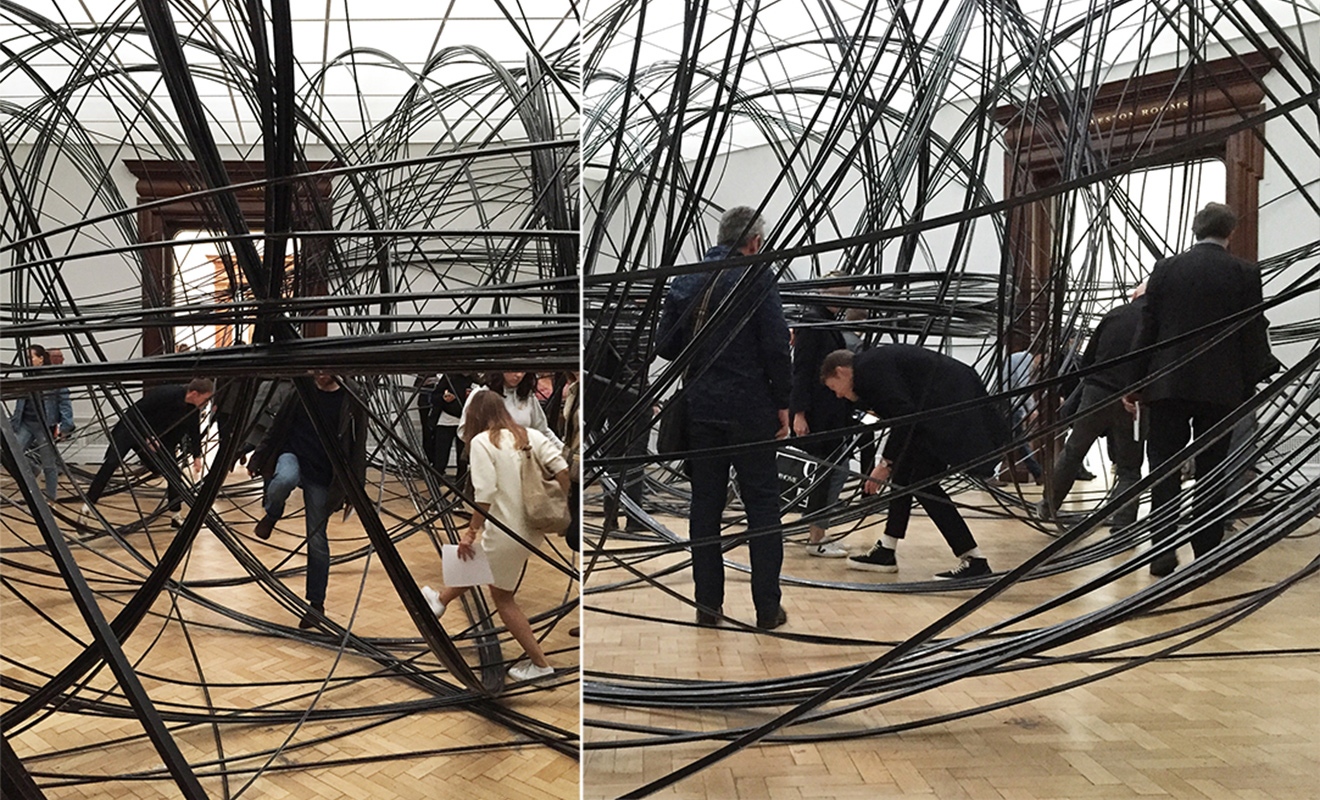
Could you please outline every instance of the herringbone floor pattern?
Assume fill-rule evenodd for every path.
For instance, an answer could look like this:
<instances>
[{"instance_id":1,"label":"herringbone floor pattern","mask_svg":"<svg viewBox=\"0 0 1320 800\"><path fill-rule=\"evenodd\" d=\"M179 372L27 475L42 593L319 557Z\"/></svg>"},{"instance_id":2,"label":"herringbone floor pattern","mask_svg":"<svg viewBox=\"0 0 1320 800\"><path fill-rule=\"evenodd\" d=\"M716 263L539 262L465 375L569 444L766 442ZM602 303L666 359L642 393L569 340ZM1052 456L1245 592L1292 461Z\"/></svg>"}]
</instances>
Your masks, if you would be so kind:
<instances>
[{"instance_id":1,"label":"herringbone floor pattern","mask_svg":"<svg viewBox=\"0 0 1320 800\"><path fill-rule=\"evenodd\" d=\"M956 721L884 736L816 744L756 745L654 796L680 798L1050 798L1311 798L1320 796L1320 659L1315 654L1233 657L1233 652L1320 647L1320 587L1312 579L1216 637L1192 646L1189 653L1230 654L1160 661L1058 694ZM669 620L692 620L692 609L652 588L587 595L583 669L681 679L745 680L786 676L869 661L885 652L879 647L841 647L796 643L761 634L639 621L592 611L601 607ZM786 631L894 641L908 637L971 595L966 590L917 595L874 594L785 585ZM801 731L818 733L914 720L1012 697L1099 672L1112 664L1072 664L965 679ZM718 743L703 743L584 753L584 798L615 798L715 750ZM888 575L848 570L842 561L808 557L800 546L787 544L783 574L809 579L864 582L924 579L955 562L927 518L917 515L899 552L901 573ZM1316 557L1315 523L1308 538L1287 539L1251 562L1178 602L1181 606L1261 588ZM770 713L653 711L592 706L584 708L584 717L690 731L766 722ZM1069 574L1017 586L953 630L970 631L1040 603L1113 564L1116 560ZM1017 522L982 518L970 522L994 568L1013 567L1045 543L1045 536ZM1053 622L1107 605L1152 580L1144 569L1030 624ZM1131 621L1088 637L1086 645L1122 642L1202 617L1202 610ZM750 623L753 615L747 578L728 569L724 612ZM854 553L866 550L880 532L875 526L857 530L844 541ZM686 569L661 580L681 595L691 597L690 573ZM632 735L587 728L587 742L624 741ZM587 588L623 579L623 572L594 574ZM681 532L685 521L666 517L665 522ZM989 498L967 496L974 505Z\"/></svg>"},{"instance_id":2,"label":"herringbone floor pattern","mask_svg":"<svg viewBox=\"0 0 1320 800\"><path fill-rule=\"evenodd\" d=\"M579 761L532 742L468 708L435 708L405 713L394 704L436 700L436 694L401 678L384 675L375 660L341 650L332 638L279 634L229 619L206 605L212 602L279 625L296 625L297 617L252 582L236 582L245 572L213 533L202 531L177 578L187 582L189 592L160 599L125 647L154 703L162 712L210 706L218 716L262 709L273 713L268 719L219 726L169 724L210 797L359 798L414 800L436 797L576 798ZM159 773L161 760L130 713L121 718L53 711L5 734L49 798L174 798L179 789ZM22 573L17 564L52 565L44 551L22 549L35 530L13 506L4 509L5 584L0 594L5 679L43 684L87 643L88 632L59 576ZM417 639L419 635L376 557L365 555L331 568L326 614L360 636ZM578 730L577 640L567 636L577 614L552 629L543 644L561 676L542 691L511 691L496 701L507 708L568 731ZM74 548L79 565L100 593L100 610L112 618L146 570L105 537ZM243 543L270 569L302 568L302 518L283 521L267 543L252 537L252 518L223 499L216 507L242 536ZM518 595L524 610L535 615L572 598L567 578L533 559ZM439 556L422 535L402 541L399 548L418 583L441 584ZM329 531L333 555L368 546L359 521L334 516ZM102 667L76 696L126 706L111 672ZM174 534L163 517L146 533L130 534L129 542L147 554L165 549ZM419 669L456 684L421 645L395 644ZM105 497L100 509L115 522L133 518L127 498ZM443 621L452 636L468 625L461 609L450 608ZM335 718L335 710L374 708L366 718ZM301 597L304 576L291 572L282 582ZM448 753L436 751L487 744L504 745L494 750ZM7 710L23 696L7 684L2 695ZM222 755L231 761L223 777L213 762ZM516 643L504 643L505 659L521 654ZM474 647L462 647L469 664L479 663ZM300 719L308 710L328 716ZM299 494L289 512L298 513ZM12 497L12 481L2 490Z\"/></svg>"}]
</instances>

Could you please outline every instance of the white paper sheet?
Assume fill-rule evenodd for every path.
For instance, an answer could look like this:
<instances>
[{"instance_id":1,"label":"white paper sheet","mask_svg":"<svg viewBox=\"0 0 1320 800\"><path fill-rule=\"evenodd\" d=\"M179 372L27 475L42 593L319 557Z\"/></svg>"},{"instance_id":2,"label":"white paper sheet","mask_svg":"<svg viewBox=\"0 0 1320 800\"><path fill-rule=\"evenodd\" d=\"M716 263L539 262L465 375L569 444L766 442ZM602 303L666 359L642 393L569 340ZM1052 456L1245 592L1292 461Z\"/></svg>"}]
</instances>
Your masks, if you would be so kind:
<instances>
[{"instance_id":1,"label":"white paper sheet","mask_svg":"<svg viewBox=\"0 0 1320 800\"><path fill-rule=\"evenodd\" d=\"M444 584L448 587L460 587L493 584L493 575L489 561L483 549L479 545L473 548L476 557L470 560L463 560L458 556L458 545L444 544L442 548L442 563Z\"/></svg>"}]
</instances>

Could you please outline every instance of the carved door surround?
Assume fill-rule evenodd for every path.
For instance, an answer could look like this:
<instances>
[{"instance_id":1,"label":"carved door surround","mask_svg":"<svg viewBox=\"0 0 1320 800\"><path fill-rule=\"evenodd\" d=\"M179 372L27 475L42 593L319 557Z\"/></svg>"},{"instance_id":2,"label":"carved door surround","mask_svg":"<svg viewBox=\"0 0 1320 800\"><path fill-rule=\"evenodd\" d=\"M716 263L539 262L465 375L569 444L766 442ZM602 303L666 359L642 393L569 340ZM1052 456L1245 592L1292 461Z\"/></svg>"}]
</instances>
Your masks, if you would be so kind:
<instances>
[{"instance_id":1,"label":"carved door surround","mask_svg":"<svg viewBox=\"0 0 1320 800\"><path fill-rule=\"evenodd\" d=\"M169 242L182 230L217 230L216 215L209 201L184 199L138 211L139 242ZM205 189L196 166L193 162L125 160L124 165L137 178L136 191L138 204L178 197ZM142 251L142 305L145 310L172 306L174 273L171 247L158 247ZM293 284L296 296L317 296L326 294L327 245L324 239L312 238L301 243L294 263ZM315 213L316 207L328 208L332 185L327 177L295 183L294 231L321 228ZM149 356L174 351L173 325L147 326L143 328L142 355ZM258 185L234 191L240 211L248 220L263 220L265 215L265 186ZM234 184L263 180L266 171L263 162L227 161L224 166ZM326 322L309 322L302 325L302 334L309 337L326 335ZM328 161L307 164L307 172L315 172L331 165Z\"/></svg>"},{"instance_id":2,"label":"carved door surround","mask_svg":"<svg viewBox=\"0 0 1320 800\"><path fill-rule=\"evenodd\" d=\"M1272 54L1257 52L1104 84L1096 90L1088 128L1091 150L1108 168L1139 157L1154 157L1191 137L1224 129L1263 109L1262 78L1271 68ZM1013 349L1022 349L1061 309L1050 307L1063 301L1063 286L1054 293L1058 303L1038 294L1049 281L1053 248L1054 203L1048 199L1018 207L1009 214L1008 233L1016 290L1011 338ZM1009 104L995 110L995 120L1005 127L1005 191L1008 198L1057 185L1069 123L1052 102L1044 101L1027 110ZM1263 130L1256 128L1230 133L1193 152L1172 152L1166 164L1215 159L1223 161L1226 172L1225 202L1235 210L1239 219L1229 250L1240 257L1255 262L1258 250L1259 183L1264 166Z\"/></svg>"}]
</instances>

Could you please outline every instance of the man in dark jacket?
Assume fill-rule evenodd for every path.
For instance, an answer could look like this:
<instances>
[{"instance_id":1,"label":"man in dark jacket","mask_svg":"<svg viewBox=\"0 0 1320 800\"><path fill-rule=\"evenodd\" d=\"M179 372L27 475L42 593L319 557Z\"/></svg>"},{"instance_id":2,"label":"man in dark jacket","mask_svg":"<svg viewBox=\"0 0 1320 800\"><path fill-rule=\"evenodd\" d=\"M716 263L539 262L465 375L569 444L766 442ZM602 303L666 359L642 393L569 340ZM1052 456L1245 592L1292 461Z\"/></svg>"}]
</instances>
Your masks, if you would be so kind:
<instances>
[{"instance_id":1,"label":"man in dark jacket","mask_svg":"<svg viewBox=\"0 0 1320 800\"><path fill-rule=\"evenodd\" d=\"M1188 444L1192 430L1199 439L1253 393L1260 369L1250 354L1261 352L1253 337L1266 337L1263 347L1268 354L1268 334L1261 316L1199 353L1195 353L1226 328L1220 321L1263 302L1259 269L1227 252L1227 242L1236 224L1236 215L1226 205L1210 203L1195 215L1192 228L1197 241L1190 250L1157 262L1147 283L1147 300L1132 349L1157 348L1139 356L1133 370L1137 379L1170 370L1125 400L1149 411L1148 459L1152 470L1157 469ZM1223 497L1223 481L1208 477L1226 456L1230 439L1224 435L1195 457L1197 483L1191 518L1202 518L1190 542L1197 557L1221 543L1224 520L1206 518ZM1177 515L1166 513L1177 507L1181 490L1179 470L1174 469L1169 476L1152 487L1152 516L1165 512L1171 521L1153 535L1156 544L1175 535ZM1151 574L1162 578L1178 567L1175 551L1159 555L1151 564ZM1200 334L1169 344L1170 340L1193 331Z\"/></svg>"},{"instance_id":2,"label":"man in dark jacket","mask_svg":"<svg viewBox=\"0 0 1320 800\"><path fill-rule=\"evenodd\" d=\"M1116 481L1110 496L1122 493L1140 480L1143 455L1141 441L1133 436L1133 418L1120 399L1103 402L1127 387L1130 370L1128 363L1118 363L1083 378L1076 390L1076 408L1071 431L1063 448L1056 458L1053 472L1054 482L1050 492L1038 504L1036 513L1044 519L1052 519L1076 480L1085 455L1100 435L1106 435L1116 470ZM1128 354L1145 306L1143 285L1133 292L1133 300L1110 311L1101 319L1082 356L1079 366L1083 371L1095 365L1119 359ZM1134 502L1116 512L1110 520L1112 525L1127 525L1135 521L1138 505Z\"/></svg>"},{"instance_id":3,"label":"man in dark jacket","mask_svg":"<svg viewBox=\"0 0 1320 800\"><path fill-rule=\"evenodd\" d=\"M787 436L791 369L788 331L773 273L764 265L719 270L717 263L732 256L757 254L763 245L764 223L754 209L736 206L722 216L717 243L703 259L715 265L711 271L677 277L670 285L657 332L657 355L670 361L693 351L682 401L687 403L690 423L689 441L693 450L745 445ZM761 449L727 455L694 457L691 464L692 497L689 523L698 624L718 625L724 594L723 564L719 543L722 512L726 502L730 467L734 467L750 530L757 534L749 540L752 592L759 628L772 629L787 621L780 603L779 577L783 555L775 452ZM695 328L700 341L693 343Z\"/></svg>"},{"instance_id":4,"label":"man in dark jacket","mask_svg":"<svg viewBox=\"0 0 1320 800\"><path fill-rule=\"evenodd\" d=\"M263 506L265 516L257 523L255 534L267 540L284 511L285 503L294 488L301 485L305 509L305 525L308 547L305 597L316 613L307 611L298 626L305 629L315 627L324 612L330 557L327 535L327 526L330 515L345 505L346 490L335 475L332 458L344 459L351 479L361 484L365 482L366 446L366 413L332 373L315 370L311 409L305 406L299 393L293 392L286 398L264 439L256 448L248 465L249 475L261 475L265 482ZM334 437L335 455L328 452L313 422L314 413L321 426Z\"/></svg>"},{"instance_id":5,"label":"man in dark jacket","mask_svg":"<svg viewBox=\"0 0 1320 800\"><path fill-rule=\"evenodd\" d=\"M193 460L193 474L200 474L203 467L200 428L200 410L210 399L214 392L214 384L211 380L198 378L185 385L166 385L148 389L142 398L129 407L113 428L105 459L87 491L84 513L90 513L90 505L96 503L107 488L110 478L130 451L137 453L142 462L156 475L162 468L182 477L179 472L176 451L187 438ZM171 482L166 488L174 528L181 525L180 511L182 500Z\"/></svg>"},{"instance_id":6,"label":"man in dark jacket","mask_svg":"<svg viewBox=\"0 0 1320 800\"><path fill-rule=\"evenodd\" d=\"M850 427L853 423L852 407L848 401L838 397L820 382L820 369L826 356L835 350L847 349L843 330L837 324L841 308L835 304L807 306L793 337L793 384L790 402L794 435L801 437ZM804 451L819 459L812 480L815 485L808 496L804 513L809 516L837 503L847 472L835 465L846 456L844 437L837 437L801 446ZM809 524L809 541L805 549L809 555L828 558L844 558L848 551L835 542L825 541L827 529L817 521ZM828 286L823 292L840 295L850 294L851 286Z\"/></svg>"},{"instance_id":7,"label":"man in dark jacket","mask_svg":"<svg viewBox=\"0 0 1320 800\"><path fill-rule=\"evenodd\" d=\"M1009 436L1008 423L991 404L981 379L972 368L950 357L911 345L887 345L856 355L843 349L826 356L820 378L835 394L884 419L894 419L972 401L984 401L960 410L891 427L882 455L864 488L869 495L878 492L881 484L891 480L898 489L923 482L946 471L952 465L965 465L968 473L989 477ZM936 574L937 578L968 579L992 574L965 521L937 481L918 491L915 495L960 561L958 568ZM896 547L905 534L910 515L912 494L891 500L884 533L868 554L849 557L849 567L880 572L897 572Z\"/></svg>"}]
</instances>

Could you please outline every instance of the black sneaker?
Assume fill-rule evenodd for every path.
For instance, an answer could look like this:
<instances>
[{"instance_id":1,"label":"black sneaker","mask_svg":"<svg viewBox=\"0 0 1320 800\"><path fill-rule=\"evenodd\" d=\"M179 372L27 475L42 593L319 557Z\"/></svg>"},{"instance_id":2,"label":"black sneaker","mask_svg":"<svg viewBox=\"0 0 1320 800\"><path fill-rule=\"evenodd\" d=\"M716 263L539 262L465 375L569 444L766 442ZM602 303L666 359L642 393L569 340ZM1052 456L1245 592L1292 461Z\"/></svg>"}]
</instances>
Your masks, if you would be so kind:
<instances>
[{"instance_id":1,"label":"black sneaker","mask_svg":"<svg viewBox=\"0 0 1320 800\"><path fill-rule=\"evenodd\" d=\"M1158 555L1150 564L1150 574L1155 577L1165 577L1173 573L1176 569L1178 565L1177 555L1173 552Z\"/></svg>"},{"instance_id":2,"label":"black sneaker","mask_svg":"<svg viewBox=\"0 0 1320 800\"><path fill-rule=\"evenodd\" d=\"M722 607L718 607L712 612L707 612L699 608L696 613L696 621L697 625L705 627L718 627L722 619Z\"/></svg>"},{"instance_id":3,"label":"black sneaker","mask_svg":"<svg viewBox=\"0 0 1320 800\"><path fill-rule=\"evenodd\" d=\"M268 516L264 516L257 524L254 533L260 539L265 540L269 539L276 523L276 519Z\"/></svg>"},{"instance_id":4,"label":"black sneaker","mask_svg":"<svg viewBox=\"0 0 1320 800\"><path fill-rule=\"evenodd\" d=\"M880 544L876 543L868 553L861 555L850 556L848 560L848 567L854 569L886 573L894 573L898 571L895 551Z\"/></svg>"},{"instance_id":5,"label":"black sneaker","mask_svg":"<svg viewBox=\"0 0 1320 800\"><path fill-rule=\"evenodd\" d=\"M992 572L986 559L973 557L964 557L956 569L938 573L934 576L939 579L960 580L990 576Z\"/></svg>"},{"instance_id":6,"label":"black sneaker","mask_svg":"<svg viewBox=\"0 0 1320 800\"><path fill-rule=\"evenodd\" d=\"M298 627L305 630L320 627L320 618L324 616L324 605L312 604L309 610L300 619Z\"/></svg>"},{"instance_id":7,"label":"black sneaker","mask_svg":"<svg viewBox=\"0 0 1320 800\"><path fill-rule=\"evenodd\" d=\"M772 630L785 624L787 620L786 612L781 605L772 619L766 620L759 618L756 623L756 627L763 630Z\"/></svg>"}]
</instances>

